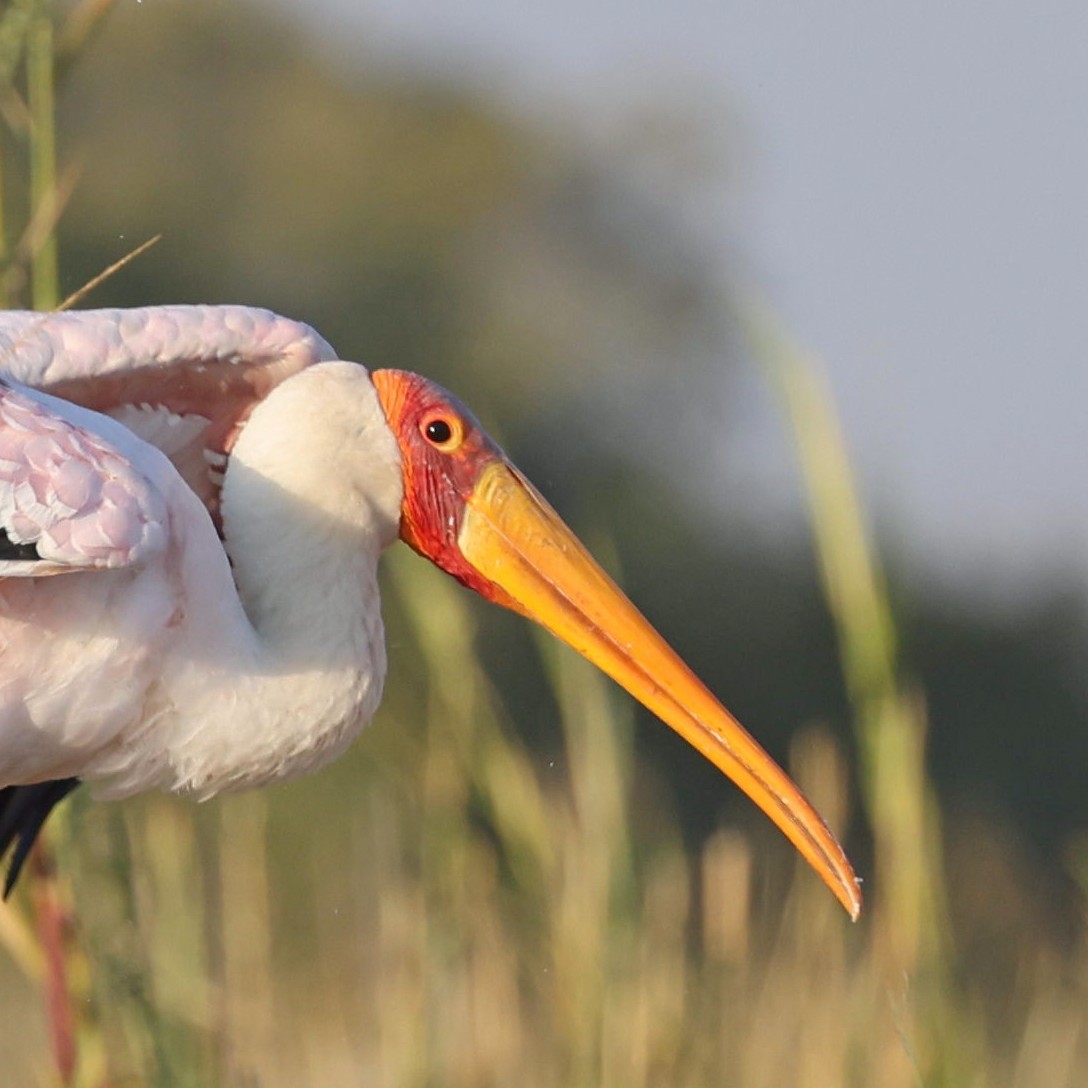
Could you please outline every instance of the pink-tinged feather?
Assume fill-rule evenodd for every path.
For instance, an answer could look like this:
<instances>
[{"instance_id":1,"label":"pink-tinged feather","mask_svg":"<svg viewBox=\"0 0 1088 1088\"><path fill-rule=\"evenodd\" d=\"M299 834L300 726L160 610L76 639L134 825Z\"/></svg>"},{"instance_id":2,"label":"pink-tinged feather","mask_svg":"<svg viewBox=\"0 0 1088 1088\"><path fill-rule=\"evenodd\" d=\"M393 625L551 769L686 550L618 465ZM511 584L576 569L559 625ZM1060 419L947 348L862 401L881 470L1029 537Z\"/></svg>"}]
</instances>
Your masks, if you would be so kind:
<instances>
[{"instance_id":1,"label":"pink-tinged feather","mask_svg":"<svg viewBox=\"0 0 1088 1088\"><path fill-rule=\"evenodd\" d=\"M329 344L308 326L264 310L235 306L168 306L120 310L74 311L51 314L17 311L0 312L0 371L25 384L40 388L83 379L99 380L114 373L132 380L141 370L159 371L202 363L241 361L250 366L282 361L293 371L336 356Z\"/></svg>"},{"instance_id":2,"label":"pink-tinged feather","mask_svg":"<svg viewBox=\"0 0 1088 1088\"><path fill-rule=\"evenodd\" d=\"M12 542L35 545L43 561L49 561L52 569L97 567L114 568L135 563L164 545L165 509L142 474L104 440L55 414L32 393L3 385L0 389L0 526ZM0 563L1 575L22 574L27 562Z\"/></svg>"},{"instance_id":3,"label":"pink-tinged feather","mask_svg":"<svg viewBox=\"0 0 1088 1088\"><path fill-rule=\"evenodd\" d=\"M54 495L55 501L70 511L74 512L85 508L102 492L101 480L89 464L80 460L70 459L60 465L53 479Z\"/></svg>"}]
</instances>

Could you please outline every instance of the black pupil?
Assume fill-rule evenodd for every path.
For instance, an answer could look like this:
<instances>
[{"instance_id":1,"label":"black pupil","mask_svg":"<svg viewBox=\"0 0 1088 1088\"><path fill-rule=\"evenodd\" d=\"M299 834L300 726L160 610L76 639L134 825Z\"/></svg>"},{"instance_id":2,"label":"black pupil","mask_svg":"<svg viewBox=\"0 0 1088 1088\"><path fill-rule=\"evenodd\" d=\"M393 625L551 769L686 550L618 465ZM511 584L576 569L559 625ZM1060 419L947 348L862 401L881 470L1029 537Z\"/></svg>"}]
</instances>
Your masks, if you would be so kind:
<instances>
[{"instance_id":1,"label":"black pupil","mask_svg":"<svg viewBox=\"0 0 1088 1088\"><path fill-rule=\"evenodd\" d=\"M440 419L430 421L425 428L426 437L435 444L443 444L449 441L452 436L452 429L447 421Z\"/></svg>"}]
</instances>

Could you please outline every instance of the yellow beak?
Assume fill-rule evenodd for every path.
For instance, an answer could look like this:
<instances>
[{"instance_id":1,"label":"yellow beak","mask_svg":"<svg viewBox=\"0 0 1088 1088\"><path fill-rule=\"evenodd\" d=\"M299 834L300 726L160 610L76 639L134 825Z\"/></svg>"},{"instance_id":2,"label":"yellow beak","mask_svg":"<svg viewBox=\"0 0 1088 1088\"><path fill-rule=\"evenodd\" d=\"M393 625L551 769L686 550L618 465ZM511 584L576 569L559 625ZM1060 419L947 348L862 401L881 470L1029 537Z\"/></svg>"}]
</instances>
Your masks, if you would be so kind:
<instances>
[{"instance_id":1,"label":"yellow beak","mask_svg":"<svg viewBox=\"0 0 1088 1088\"><path fill-rule=\"evenodd\" d=\"M726 774L772 819L827 884L854 920L862 907L859 883L841 846L798 788L729 712L713 696L597 564L546 501L510 464L495 460L483 470L465 508L457 545L466 561L497 588L496 600L535 620L604 671Z\"/></svg>"}]
</instances>

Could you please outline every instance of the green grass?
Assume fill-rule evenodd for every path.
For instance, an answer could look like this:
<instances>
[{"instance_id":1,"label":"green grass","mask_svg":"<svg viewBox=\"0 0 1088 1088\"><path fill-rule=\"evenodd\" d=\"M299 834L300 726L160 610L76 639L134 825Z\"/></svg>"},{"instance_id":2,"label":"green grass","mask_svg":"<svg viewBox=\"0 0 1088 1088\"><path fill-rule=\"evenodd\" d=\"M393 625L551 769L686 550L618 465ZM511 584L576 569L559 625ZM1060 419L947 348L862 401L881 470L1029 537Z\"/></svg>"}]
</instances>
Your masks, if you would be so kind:
<instances>
[{"instance_id":1,"label":"green grass","mask_svg":"<svg viewBox=\"0 0 1088 1088\"><path fill-rule=\"evenodd\" d=\"M1087 1070L1083 947L1063 965L1041 946L1023 948L1014 1006L996 1023L982 982L961 977L942 916L940 851L924 850L924 884L881 880L889 866L878 848L866 915L856 927L804 864L781 872L787 849L778 837L722 829L693 857L658 795L645 796L631 750L631 709L625 697L574 655L541 639L540 647L556 698L565 748L553 765L526 752L472 648L474 606L465 592L403 550L388 562L387 591L399 615L393 667L419 655L418 674L395 679L380 719L345 762L310 780L257 795L222 798L202 807L155 795L116 806L79 801L80 838L61 858L73 882L80 948L93 998L81 1084L120 1084L187 1085L661 1085L1070 1085L1082 1083ZM845 816L847 766L828 734L814 728L795 743L790 769L834 824ZM887 808L916 820L932 802L924 795ZM30 1067L49 1068L45 1041L28 1033ZM913 716L862 728L922 729L921 717ZM925 826L891 827L887 835L926 836ZM18 1000L35 1001L32 976Z\"/></svg>"}]
</instances>

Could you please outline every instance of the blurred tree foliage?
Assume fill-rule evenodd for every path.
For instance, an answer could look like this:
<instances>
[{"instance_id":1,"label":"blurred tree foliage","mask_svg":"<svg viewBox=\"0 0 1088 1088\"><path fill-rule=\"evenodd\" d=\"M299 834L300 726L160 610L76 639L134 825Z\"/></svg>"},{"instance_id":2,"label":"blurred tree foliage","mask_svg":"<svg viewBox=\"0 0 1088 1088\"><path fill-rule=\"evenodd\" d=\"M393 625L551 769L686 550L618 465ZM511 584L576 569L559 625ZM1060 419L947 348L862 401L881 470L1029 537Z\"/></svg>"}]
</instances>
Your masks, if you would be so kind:
<instances>
[{"instance_id":1,"label":"blurred tree foliage","mask_svg":"<svg viewBox=\"0 0 1088 1088\"><path fill-rule=\"evenodd\" d=\"M160 251L102 290L100 302L226 299L269 306L303 317L364 362L417 368L499 406L512 429L549 400L574 398L588 385L586 361L605 359L620 376L661 379L661 351L675 359L697 322L709 316L707 289L684 254L630 244L630 200L600 166L504 119L492 106L457 88L413 78L374 61L356 71L336 70L316 46L249 6L199 3L117 6L99 43L80 60L64 95L62 142L80 169L78 188L65 229L65 274L72 287L101 266L103 253L115 254L151 233L165 233Z\"/></svg>"},{"instance_id":2,"label":"blurred tree foliage","mask_svg":"<svg viewBox=\"0 0 1088 1088\"><path fill-rule=\"evenodd\" d=\"M846 736L847 709L828 620L806 544L743 540L741 533L700 536L674 475L699 446L679 405L697 403L707 419L727 415L732 340L699 255L683 244L663 205L645 201L624 184L621 168L548 132L534 131L463 88L399 71L374 55L354 69L331 63L320 47L252 5L187 2L120 5L62 83L60 143L79 179L62 226L63 287L70 291L133 245L160 231L165 241L96 292L93 305L234 301L270 307L313 323L350 358L422 371L463 393L606 559L610 551L635 599L725 700L781 757L794 726L818 719ZM951 818L952 884L978 844L977 812L1022 844L1027 872L1045 874L1045 889L1063 888L1062 844L1088 821L1088 796L1080 780L1088 760L1088 711L1082 674L1088 622L1073 592L1020 613L977 610L901 585L908 658L930 700L932 769ZM545 747L553 703L521 622L492 612L481 615L482 646L528 734ZM706 833L731 801L716 772L659 727L641 724L643 759L664 769L692 835ZM392 616L394 670L411 667L396 651L398 620Z\"/></svg>"}]
</instances>

